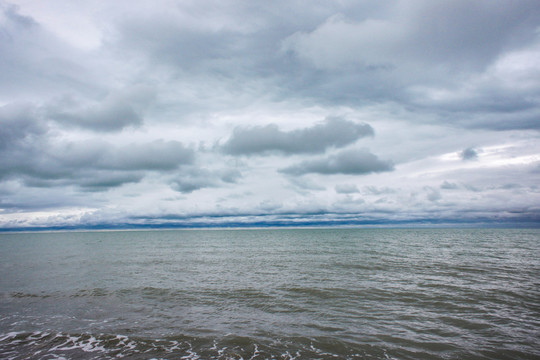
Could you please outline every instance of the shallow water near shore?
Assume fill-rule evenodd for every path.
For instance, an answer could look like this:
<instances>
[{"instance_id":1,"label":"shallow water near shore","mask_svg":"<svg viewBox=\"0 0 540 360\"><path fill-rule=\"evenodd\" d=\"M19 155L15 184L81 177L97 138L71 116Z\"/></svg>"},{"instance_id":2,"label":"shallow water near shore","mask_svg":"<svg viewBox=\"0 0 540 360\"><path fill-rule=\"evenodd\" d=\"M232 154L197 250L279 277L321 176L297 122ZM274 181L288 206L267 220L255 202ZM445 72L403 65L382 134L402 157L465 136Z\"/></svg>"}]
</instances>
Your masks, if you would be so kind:
<instances>
[{"instance_id":1,"label":"shallow water near shore","mask_svg":"<svg viewBox=\"0 0 540 360\"><path fill-rule=\"evenodd\" d=\"M132 359L413 359L540 359L540 231L524 229L258 229L240 230L116 231L0 234L0 359L101 359L125 357Z\"/></svg>"}]
</instances>

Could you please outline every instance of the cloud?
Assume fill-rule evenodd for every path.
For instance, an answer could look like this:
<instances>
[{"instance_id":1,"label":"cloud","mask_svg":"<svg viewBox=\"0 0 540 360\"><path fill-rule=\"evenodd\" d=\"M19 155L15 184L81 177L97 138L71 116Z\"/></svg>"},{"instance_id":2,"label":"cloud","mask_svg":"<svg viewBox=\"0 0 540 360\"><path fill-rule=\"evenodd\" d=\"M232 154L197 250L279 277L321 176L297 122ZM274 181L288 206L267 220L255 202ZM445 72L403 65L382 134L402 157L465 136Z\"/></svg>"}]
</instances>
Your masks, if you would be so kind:
<instances>
[{"instance_id":1,"label":"cloud","mask_svg":"<svg viewBox=\"0 0 540 360\"><path fill-rule=\"evenodd\" d=\"M9 151L15 147L33 143L43 134L47 131L47 126L43 124L37 119L35 106L24 103L15 103L0 107L0 150Z\"/></svg>"},{"instance_id":2,"label":"cloud","mask_svg":"<svg viewBox=\"0 0 540 360\"><path fill-rule=\"evenodd\" d=\"M84 109L79 112L52 112L48 114L52 119L67 125L82 127L97 131L116 131L128 126L136 126L142 124L142 119L127 102L107 102L94 108Z\"/></svg>"},{"instance_id":3,"label":"cloud","mask_svg":"<svg viewBox=\"0 0 540 360\"><path fill-rule=\"evenodd\" d=\"M540 8L534 0L517 3L510 1L494 2L466 1L437 2L421 0L385 3L377 14L355 12L348 9L332 14L312 29L297 31L282 41L282 52L295 67L298 81L283 79L288 89L293 89L291 96L300 95L328 105L361 106L365 104L391 102L399 104L415 113L429 113L457 127L505 130L518 129L538 129L540 109L538 98L540 87L538 57L540 46L537 29L540 18Z\"/></svg>"},{"instance_id":4,"label":"cloud","mask_svg":"<svg viewBox=\"0 0 540 360\"><path fill-rule=\"evenodd\" d=\"M383 195L392 194L396 193L396 190L388 187L379 187L381 188L374 186L366 186L362 189L365 194L374 195Z\"/></svg>"},{"instance_id":5,"label":"cloud","mask_svg":"<svg viewBox=\"0 0 540 360\"><path fill-rule=\"evenodd\" d=\"M295 191L304 194L308 194L313 191L322 191L326 190L326 187L317 182L316 182L309 178L303 177L304 178L293 177L288 178L290 184L294 186Z\"/></svg>"},{"instance_id":6,"label":"cloud","mask_svg":"<svg viewBox=\"0 0 540 360\"><path fill-rule=\"evenodd\" d=\"M342 147L352 143L363 137L375 135L373 129L369 124L359 124L337 117L329 117L324 121L312 127L288 132L281 131L277 126L273 124L262 127L253 127L249 128L237 127L230 138L222 147L225 153L237 155L243 155L262 154L272 152L281 152L286 154L303 153L314 153L323 152L330 147Z\"/></svg>"},{"instance_id":7,"label":"cloud","mask_svg":"<svg viewBox=\"0 0 540 360\"><path fill-rule=\"evenodd\" d=\"M450 190L455 190L459 188L459 186L457 184L449 182L445 180L440 186L441 189Z\"/></svg>"},{"instance_id":8,"label":"cloud","mask_svg":"<svg viewBox=\"0 0 540 360\"><path fill-rule=\"evenodd\" d=\"M426 196L429 201L434 202L435 202L441 199L442 198L441 194L439 190L430 186L427 186L423 188L426 193Z\"/></svg>"},{"instance_id":9,"label":"cloud","mask_svg":"<svg viewBox=\"0 0 540 360\"><path fill-rule=\"evenodd\" d=\"M312 160L307 160L300 163L280 170L283 173L291 175L301 175L309 173L332 174L365 175L365 174L390 171L394 170L393 162L380 160L377 156L365 150L346 150L324 158Z\"/></svg>"},{"instance_id":10,"label":"cloud","mask_svg":"<svg viewBox=\"0 0 540 360\"><path fill-rule=\"evenodd\" d=\"M28 104L10 104L0 108L0 176L0 180L14 179L23 181L28 186L39 187L77 186L83 188L103 189L119 186L126 183L140 181L148 171L157 172L173 171L184 165L192 164L195 157L194 150L177 141L156 140L144 143L135 143L117 146L99 139L91 139L83 141L70 141L61 138L47 126L36 107ZM228 174L227 179L233 179L235 174Z\"/></svg>"},{"instance_id":11,"label":"cloud","mask_svg":"<svg viewBox=\"0 0 540 360\"><path fill-rule=\"evenodd\" d=\"M90 56L70 46L45 28L31 16L24 14L20 7L0 2L0 67L0 95L5 103L23 99L27 101L42 100L52 95L80 92L88 96L99 93L109 70L96 55ZM101 61L102 66L98 68L92 66Z\"/></svg>"},{"instance_id":12,"label":"cloud","mask_svg":"<svg viewBox=\"0 0 540 360\"><path fill-rule=\"evenodd\" d=\"M239 170L235 169L225 169L218 172L219 176L221 180L222 181L226 183L236 183L242 176L241 172Z\"/></svg>"},{"instance_id":13,"label":"cloud","mask_svg":"<svg viewBox=\"0 0 540 360\"><path fill-rule=\"evenodd\" d=\"M386 13L384 17L347 17L341 14L331 16L311 32L297 32L284 42L284 48L295 53L301 59L309 62L319 69L335 70L343 67L390 64L397 67L410 66L413 61L417 65L439 66L444 65L451 69L473 69L483 67L504 50L521 46L535 37L534 30L540 17L540 11L535 1L525 1L521 3L505 2L503 6L483 2L455 1L442 3L425 1L403 1L398 3L392 12Z\"/></svg>"},{"instance_id":14,"label":"cloud","mask_svg":"<svg viewBox=\"0 0 540 360\"><path fill-rule=\"evenodd\" d=\"M183 193L190 193L197 190L208 187L212 187L215 186L215 182L209 180L203 177L190 176L188 177L182 177L177 179L172 182L172 188L177 191Z\"/></svg>"},{"instance_id":15,"label":"cloud","mask_svg":"<svg viewBox=\"0 0 540 360\"><path fill-rule=\"evenodd\" d=\"M453 84L434 83L424 86L417 86L410 91L412 103L424 110L436 113L455 126L476 129L485 129L499 131L532 129L540 131L540 124L536 120L540 115L540 105L537 100L540 93L540 66L537 60L540 56L540 38L523 48L503 53L484 69L466 76L459 83Z\"/></svg>"},{"instance_id":16,"label":"cloud","mask_svg":"<svg viewBox=\"0 0 540 360\"><path fill-rule=\"evenodd\" d=\"M228 168L217 170L210 170L202 168L191 167L186 169L175 176L174 180L171 183L171 187L175 190L182 193L190 193L204 188L225 186L225 184L235 184L243 175L236 169L232 168Z\"/></svg>"},{"instance_id":17,"label":"cloud","mask_svg":"<svg viewBox=\"0 0 540 360\"><path fill-rule=\"evenodd\" d=\"M151 57L152 62L165 63L169 65L191 71L203 68L211 62L228 57L234 50L234 46L237 42L235 31L227 30L217 31L201 26L196 26L180 22L173 11L169 14L162 14L158 17L148 16L144 19L133 19L123 22L120 26L120 46L130 52L138 52Z\"/></svg>"},{"instance_id":18,"label":"cloud","mask_svg":"<svg viewBox=\"0 0 540 360\"><path fill-rule=\"evenodd\" d=\"M536 0L466 1L437 2L428 0L318 1L311 7L298 0L251 3L209 0L203 2L164 0L159 7L149 0L130 2L81 2L75 8L66 0L50 2L18 1L19 7L0 2L0 211L12 211L14 222L48 224L67 219L63 212L72 207L71 221L82 223L128 219L153 213L157 224L161 214L181 215L190 220L202 213L215 215L214 224L225 214L262 215L278 224L288 220L377 221L431 218L498 217L507 210L538 212L540 105L540 8ZM354 182L351 176L301 176L307 174L373 175ZM358 150L365 137L372 136L376 128L378 136L369 140L369 150ZM106 212L87 211L87 207L108 208ZM318 212L310 220L306 208ZM306 125L306 118L323 120ZM518 180L520 188L511 187Z\"/></svg>"},{"instance_id":19,"label":"cloud","mask_svg":"<svg viewBox=\"0 0 540 360\"><path fill-rule=\"evenodd\" d=\"M10 155L13 160L0 163L4 176L26 176L46 179L77 178L80 169L107 171L168 171L176 169L181 165L192 164L194 157L193 150L176 141L162 141L158 140L148 143L114 146L104 142L84 142L78 143L70 142L63 144L50 144L55 139L46 139L46 144L42 144L42 152L38 153L39 149L32 146L21 146L4 153L5 156Z\"/></svg>"},{"instance_id":20,"label":"cloud","mask_svg":"<svg viewBox=\"0 0 540 360\"><path fill-rule=\"evenodd\" d=\"M180 165L192 163L195 155L193 150L185 147L183 144L177 141L170 141L156 140L149 143L138 144L136 143L117 148L112 148L102 155L96 166L100 168L110 169L131 170L160 170L164 171L176 169Z\"/></svg>"},{"instance_id":21,"label":"cloud","mask_svg":"<svg viewBox=\"0 0 540 360\"><path fill-rule=\"evenodd\" d=\"M464 149L460 154L461 159L465 161L468 160L476 160L478 157L478 150L474 149L476 148L469 147L469 148Z\"/></svg>"},{"instance_id":22,"label":"cloud","mask_svg":"<svg viewBox=\"0 0 540 360\"><path fill-rule=\"evenodd\" d=\"M70 97L64 97L50 104L46 108L46 116L52 120L68 126L79 127L100 132L119 131L129 126L140 126L143 122L142 116L144 111L153 100L155 96L153 92L150 88L143 86L135 86L131 88L111 93L103 100L93 104L85 106Z\"/></svg>"},{"instance_id":23,"label":"cloud","mask_svg":"<svg viewBox=\"0 0 540 360\"><path fill-rule=\"evenodd\" d=\"M345 194L358 193L359 191L357 186L353 184L339 184L335 186L335 189L336 193L341 194Z\"/></svg>"},{"instance_id":24,"label":"cloud","mask_svg":"<svg viewBox=\"0 0 540 360\"><path fill-rule=\"evenodd\" d=\"M125 184L140 182L144 177L144 172L107 171L91 169L80 169L75 173L71 173L65 172L59 175L52 172L49 174L34 174L21 176L24 186L32 188L46 188L49 192L53 189L64 189L69 187L73 187L84 192L100 192L119 187Z\"/></svg>"}]
</instances>

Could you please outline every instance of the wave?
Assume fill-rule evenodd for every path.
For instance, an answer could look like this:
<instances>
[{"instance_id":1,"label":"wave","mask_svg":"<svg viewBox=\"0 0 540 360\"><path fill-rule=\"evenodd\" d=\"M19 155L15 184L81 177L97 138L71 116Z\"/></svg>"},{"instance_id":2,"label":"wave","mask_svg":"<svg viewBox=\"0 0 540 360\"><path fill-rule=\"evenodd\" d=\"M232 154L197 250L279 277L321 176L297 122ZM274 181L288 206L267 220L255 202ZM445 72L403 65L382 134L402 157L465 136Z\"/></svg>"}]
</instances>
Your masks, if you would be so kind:
<instances>
[{"instance_id":1,"label":"wave","mask_svg":"<svg viewBox=\"0 0 540 360\"><path fill-rule=\"evenodd\" d=\"M368 345L361 346L330 338L309 339L304 337L280 339L259 339L230 335L219 338L178 336L159 339L152 339L120 335L98 334L76 334L53 332L11 332L0 336L0 356L5 359L115 359L119 358L140 359L258 359L334 359L339 358L362 359L369 358L378 359L389 358L386 350Z\"/></svg>"},{"instance_id":2,"label":"wave","mask_svg":"<svg viewBox=\"0 0 540 360\"><path fill-rule=\"evenodd\" d=\"M248 360L267 359L281 359L285 360L302 359L489 359L497 358L504 359L526 359L540 354L523 353L520 349L478 349L478 351L466 351L454 344L432 341L422 341L421 337L407 340L390 335L381 335L378 340L386 340L381 343L357 343L329 336L311 338L305 337L293 337L275 338L262 334L259 338L238 336L231 334L220 337L193 337L181 335L155 339L122 335L79 333L46 332L12 332L0 335L0 358L13 360L32 359L116 359L121 358L136 359L244 359ZM382 346L385 342L400 345L386 347Z\"/></svg>"}]
</instances>

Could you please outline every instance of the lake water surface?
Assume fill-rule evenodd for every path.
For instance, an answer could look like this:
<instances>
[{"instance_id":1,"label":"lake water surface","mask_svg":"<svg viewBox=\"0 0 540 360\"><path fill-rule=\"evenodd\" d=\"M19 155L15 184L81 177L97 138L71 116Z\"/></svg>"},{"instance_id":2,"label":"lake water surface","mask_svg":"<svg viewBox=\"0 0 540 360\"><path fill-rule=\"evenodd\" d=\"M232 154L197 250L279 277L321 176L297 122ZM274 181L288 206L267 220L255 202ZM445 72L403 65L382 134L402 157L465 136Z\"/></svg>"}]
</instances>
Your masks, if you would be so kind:
<instances>
[{"instance_id":1,"label":"lake water surface","mask_svg":"<svg viewBox=\"0 0 540 360\"><path fill-rule=\"evenodd\" d=\"M125 357L132 359L482 359L540 359L540 230L519 229L263 229L259 230L135 231L30 233L0 234L0 359L101 359Z\"/></svg>"}]
</instances>

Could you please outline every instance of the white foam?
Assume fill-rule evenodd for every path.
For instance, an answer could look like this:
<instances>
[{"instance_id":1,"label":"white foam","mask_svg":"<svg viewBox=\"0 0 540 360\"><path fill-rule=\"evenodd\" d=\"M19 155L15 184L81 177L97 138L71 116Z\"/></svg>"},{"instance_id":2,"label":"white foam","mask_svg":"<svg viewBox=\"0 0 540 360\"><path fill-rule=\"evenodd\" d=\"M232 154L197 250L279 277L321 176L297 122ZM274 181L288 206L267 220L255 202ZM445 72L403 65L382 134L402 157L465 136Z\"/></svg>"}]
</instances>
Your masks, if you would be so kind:
<instances>
[{"instance_id":1,"label":"white foam","mask_svg":"<svg viewBox=\"0 0 540 360\"><path fill-rule=\"evenodd\" d=\"M54 359L61 360L69 360L63 356L55 354L48 354L48 355L53 357Z\"/></svg>"},{"instance_id":2,"label":"white foam","mask_svg":"<svg viewBox=\"0 0 540 360\"><path fill-rule=\"evenodd\" d=\"M285 353L280 356L284 359L291 360L298 359L296 358L300 357L300 353L298 350L294 356L289 353L289 351L286 351Z\"/></svg>"},{"instance_id":3,"label":"white foam","mask_svg":"<svg viewBox=\"0 0 540 360\"><path fill-rule=\"evenodd\" d=\"M97 339L92 336L86 343L83 343L84 346L81 349L86 352L96 352L94 351L106 352L105 347L104 349L103 345L98 345L101 343Z\"/></svg>"},{"instance_id":4,"label":"white foam","mask_svg":"<svg viewBox=\"0 0 540 360\"><path fill-rule=\"evenodd\" d=\"M218 353L220 357L224 355L223 354L227 348L228 347L225 347L223 348L219 350L218 349Z\"/></svg>"},{"instance_id":5,"label":"white foam","mask_svg":"<svg viewBox=\"0 0 540 360\"><path fill-rule=\"evenodd\" d=\"M168 352L173 352L175 350L180 349L180 343L178 341L174 340L172 341L171 342L171 346L165 350Z\"/></svg>"},{"instance_id":6,"label":"white foam","mask_svg":"<svg viewBox=\"0 0 540 360\"><path fill-rule=\"evenodd\" d=\"M253 355L251 356L249 360L253 360L260 352L258 348L258 345L256 344L254 344L254 349L255 347Z\"/></svg>"},{"instance_id":7,"label":"white foam","mask_svg":"<svg viewBox=\"0 0 540 360\"><path fill-rule=\"evenodd\" d=\"M1 336L0 341L3 341L10 338L14 338L18 335L22 333L20 332L11 332L9 333L8 333L2 337Z\"/></svg>"},{"instance_id":8,"label":"white foam","mask_svg":"<svg viewBox=\"0 0 540 360\"><path fill-rule=\"evenodd\" d=\"M182 356L181 359L191 360L195 360L200 359L200 357L197 353L193 351L191 345L190 348L186 351L188 354L189 355Z\"/></svg>"},{"instance_id":9,"label":"white foam","mask_svg":"<svg viewBox=\"0 0 540 360\"><path fill-rule=\"evenodd\" d=\"M116 337L119 341L119 345L121 345L129 350L134 350L136 347L136 342L132 340L130 340L127 336L121 335L117 335Z\"/></svg>"},{"instance_id":10,"label":"white foam","mask_svg":"<svg viewBox=\"0 0 540 360\"><path fill-rule=\"evenodd\" d=\"M79 349L85 352L96 352L98 351L106 353L108 351L100 344L101 342L92 336L85 340L81 339L81 337L75 336L68 336L68 339L61 344L54 347L49 350L52 351L67 351L72 350ZM59 333L56 337L62 336Z\"/></svg>"}]
</instances>

